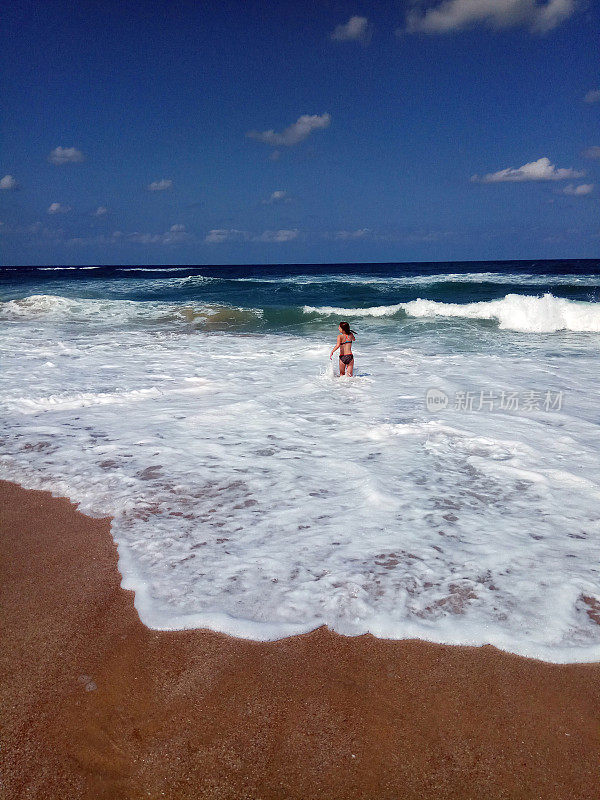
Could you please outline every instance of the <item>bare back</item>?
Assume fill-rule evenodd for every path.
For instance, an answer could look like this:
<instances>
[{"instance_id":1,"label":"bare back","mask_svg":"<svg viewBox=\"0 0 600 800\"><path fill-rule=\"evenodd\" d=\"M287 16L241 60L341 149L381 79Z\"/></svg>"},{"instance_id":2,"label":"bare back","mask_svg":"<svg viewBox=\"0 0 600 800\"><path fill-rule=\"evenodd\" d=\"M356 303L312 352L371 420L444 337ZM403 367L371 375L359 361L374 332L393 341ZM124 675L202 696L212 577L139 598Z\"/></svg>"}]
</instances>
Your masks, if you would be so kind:
<instances>
[{"instance_id":1,"label":"bare back","mask_svg":"<svg viewBox=\"0 0 600 800\"><path fill-rule=\"evenodd\" d=\"M355 341L355 337L353 334L347 335L338 334L338 342L340 350L340 355L348 355L352 353L352 342Z\"/></svg>"}]
</instances>

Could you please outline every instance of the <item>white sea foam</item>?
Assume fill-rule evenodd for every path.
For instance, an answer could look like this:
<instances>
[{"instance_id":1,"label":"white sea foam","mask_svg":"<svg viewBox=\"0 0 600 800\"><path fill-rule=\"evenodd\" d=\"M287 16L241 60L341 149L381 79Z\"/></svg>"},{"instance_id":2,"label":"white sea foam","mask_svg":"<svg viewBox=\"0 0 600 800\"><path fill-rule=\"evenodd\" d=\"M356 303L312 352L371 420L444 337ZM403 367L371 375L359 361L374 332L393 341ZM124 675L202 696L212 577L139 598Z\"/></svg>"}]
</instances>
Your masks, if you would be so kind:
<instances>
[{"instance_id":1,"label":"white sea foam","mask_svg":"<svg viewBox=\"0 0 600 800\"><path fill-rule=\"evenodd\" d=\"M312 275L305 274L281 276L232 276L225 273L221 276L208 276L197 274L183 277L196 281L237 280L249 283L307 286L324 283L361 285L377 288L427 286L442 283L458 283L512 285L578 286L597 286L599 277L595 274L559 274L553 275L518 272L467 272L460 272L396 276L376 275L360 273L323 273ZM130 266L113 268L116 273L174 273L189 272L191 268L187 266ZM102 266L86 266L82 267L64 266L51 266L49 267L36 267L36 271L75 271L104 269Z\"/></svg>"},{"instance_id":2,"label":"white sea foam","mask_svg":"<svg viewBox=\"0 0 600 800\"><path fill-rule=\"evenodd\" d=\"M54 266L52 267L36 267L37 270L42 271L51 271L62 270L60 271L69 270L94 270L103 268L98 266L80 266L76 267L68 266Z\"/></svg>"},{"instance_id":3,"label":"white sea foam","mask_svg":"<svg viewBox=\"0 0 600 800\"><path fill-rule=\"evenodd\" d=\"M438 303L426 300L417 300L404 304L404 310L411 316L419 317L442 316L497 320L501 328L524 332L553 332L561 330L580 332L600 332L600 306L596 303L576 301L555 297L551 294L547 293L540 297L512 294L500 300L462 304Z\"/></svg>"},{"instance_id":4,"label":"white sea foam","mask_svg":"<svg viewBox=\"0 0 600 800\"><path fill-rule=\"evenodd\" d=\"M517 294L510 294L501 299L489 301L459 304L438 302L425 299L418 299L408 302L364 308L343 308L327 306L320 307L304 306L303 311L307 314L334 315L352 318L392 316L400 312L413 317L451 317L469 319L494 320L498 322L501 328L522 332L554 332L564 330L578 332L600 332L600 307L597 303L578 301L555 297L549 292L540 297Z\"/></svg>"},{"instance_id":5,"label":"white sea foam","mask_svg":"<svg viewBox=\"0 0 600 800\"><path fill-rule=\"evenodd\" d=\"M188 267L119 267L115 268L115 272L146 272L150 273L173 272L175 273L180 272L189 272L190 268ZM200 278L206 277L206 280L212 280L209 277L200 275L190 276Z\"/></svg>"},{"instance_id":6,"label":"white sea foam","mask_svg":"<svg viewBox=\"0 0 600 800\"><path fill-rule=\"evenodd\" d=\"M168 388L168 384L164 387L155 387L144 389L125 391L99 392L77 392L73 394L60 393L42 397L16 397L5 401L8 409L26 414L35 414L46 411L70 411L95 405L129 405L133 403L143 402L150 399L177 394L193 394L208 388L208 382L201 379L188 379L193 385L185 384L172 388Z\"/></svg>"},{"instance_id":7,"label":"white sea foam","mask_svg":"<svg viewBox=\"0 0 600 800\"><path fill-rule=\"evenodd\" d=\"M552 275L528 273L468 272L446 273L396 276L376 275L360 273L304 275L277 277L244 277L240 279L247 282L304 285L327 283L351 284L378 287L383 289L433 285L441 283L459 284L464 283L477 284L486 283L504 285L585 286L598 286L598 275L592 274L562 274Z\"/></svg>"},{"instance_id":8,"label":"white sea foam","mask_svg":"<svg viewBox=\"0 0 600 800\"><path fill-rule=\"evenodd\" d=\"M390 305L375 306L364 308L346 308L330 306L313 306L305 305L302 311L306 314L318 314L326 316L345 316L357 318L360 317L382 317L393 316L404 309L405 304L401 303Z\"/></svg>"},{"instance_id":9,"label":"white sea foam","mask_svg":"<svg viewBox=\"0 0 600 800\"><path fill-rule=\"evenodd\" d=\"M152 317L167 309L166 304L146 304L125 300L114 301L103 299L72 298L47 294L34 294L21 299L12 300L0 303L0 319L8 320L17 318L40 317L50 321L73 321L90 322L96 319L103 324L120 321L124 322L137 318Z\"/></svg>"},{"instance_id":10,"label":"white sea foam","mask_svg":"<svg viewBox=\"0 0 600 800\"><path fill-rule=\"evenodd\" d=\"M364 318L356 351L357 377L334 380L328 343L312 336L208 334L185 327L175 333L162 304L35 297L1 305L0 355L5 366L0 377L1 443L0 476L73 498L87 514L112 516L124 586L135 590L135 605L147 626L166 629L204 626L253 639L276 639L324 624L348 636L368 632L390 638L416 637L455 644L492 644L513 652L559 662L600 660L600 626L594 621L593 604L600 591L598 420L597 409L598 340L583 337L576 346L560 333L539 340L507 330L463 328L432 339L410 315L402 326ZM434 415L427 413L423 397L430 386L452 394L460 390L564 392L561 411L459 411L452 406ZM134 324L149 313L153 326Z\"/></svg>"},{"instance_id":11,"label":"white sea foam","mask_svg":"<svg viewBox=\"0 0 600 800\"><path fill-rule=\"evenodd\" d=\"M244 318L258 318L262 316L262 309L248 309L222 304L218 305L199 302L181 303L173 303L154 301L145 301L74 298L43 294L35 294L24 298L0 302L0 320L24 320L28 318L48 322L75 322L105 326L127 325L142 322L178 321L191 323L205 321L214 323L231 321L232 323Z\"/></svg>"}]
</instances>

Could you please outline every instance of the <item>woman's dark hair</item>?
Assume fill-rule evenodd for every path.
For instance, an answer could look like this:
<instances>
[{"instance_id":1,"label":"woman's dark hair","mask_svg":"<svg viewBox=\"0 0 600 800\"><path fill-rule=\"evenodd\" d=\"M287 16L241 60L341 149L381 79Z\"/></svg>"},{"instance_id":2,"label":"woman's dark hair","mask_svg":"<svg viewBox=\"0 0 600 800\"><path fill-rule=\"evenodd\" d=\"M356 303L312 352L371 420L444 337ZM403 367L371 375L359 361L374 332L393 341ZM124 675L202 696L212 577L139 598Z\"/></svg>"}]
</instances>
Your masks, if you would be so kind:
<instances>
[{"instance_id":1,"label":"woman's dark hair","mask_svg":"<svg viewBox=\"0 0 600 800\"><path fill-rule=\"evenodd\" d=\"M350 329L349 323L345 321L339 322L339 326L346 335L350 335L351 334L356 335L354 331Z\"/></svg>"}]
</instances>

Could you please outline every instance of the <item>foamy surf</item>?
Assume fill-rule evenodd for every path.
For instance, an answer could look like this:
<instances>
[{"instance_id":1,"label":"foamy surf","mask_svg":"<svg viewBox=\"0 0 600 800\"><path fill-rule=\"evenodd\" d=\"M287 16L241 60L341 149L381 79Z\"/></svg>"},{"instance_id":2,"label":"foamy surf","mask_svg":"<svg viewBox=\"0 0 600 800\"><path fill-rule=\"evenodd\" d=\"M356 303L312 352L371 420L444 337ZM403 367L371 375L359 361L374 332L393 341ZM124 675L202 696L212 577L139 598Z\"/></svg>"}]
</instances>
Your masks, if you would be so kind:
<instances>
[{"instance_id":1,"label":"foamy surf","mask_svg":"<svg viewBox=\"0 0 600 800\"><path fill-rule=\"evenodd\" d=\"M262 310L235 307L223 304L198 304L157 302L140 302L129 300L120 300L77 298L69 298L52 295L31 295L20 299L0 302L0 320L12 320L30 318L44 319L49 322L62 323L73 322L77 323L122 326L144 323L162 325L172 322L193 323L203 323L209 326L235 327L256 320L262 316Z\"/></svg>"},{"instance_id":2,"label":"foamy surf","mask_svg":"<svg viewBox=\"0 0 600 800\"><path fill-rule=\"evenodd\" d=\"M556 662L600 660L600 554L597 377L599 367L596 304L588 300L526 293L456 304L426 297L359 309L334 302L339 296L372 297L369 285L320 278L292 291L272 283L246 294L232 279L197 281L108 277L83 279L9 285L0 308L0 354L5 368L0 376L1 441L0 476L72 498L85 513L112 517L124 586L134 590L136 607L144 624L161 630L204 626L237 636L270 641L325 625L339 632L472 645L490 643L512 652ZM357 330L356 379L337 380L329 356L340 316L348 316ZM431 412L424 399L432 386L448 405ZM380 277L378 293L399 294L398 284ZM501 404L501 397L516 397L522 405ZM319 304L296 301L319 294Z\"/></svg>"},{"instance_id":3,"label":"foamy surf","mask_svg":"<svg viewBox=\"0 0 600 800\"><path fill-rule=\"evenodd\" d=\"M499 300L461 304L437 302L425 299L418 299L410 302L364 308L345 308L326 306L322 307L304 306L303 310L305 314L356 318L393 316L401 312L408 316L424 318L447 317L481 320L490 320L499 323L500 328L521 332L547 333L564 330L578 332L600 332L600 309L597 303L577 301L554 297L550 292L540 297L518 294L510 294Z\"/></svg>"}]
</instances>

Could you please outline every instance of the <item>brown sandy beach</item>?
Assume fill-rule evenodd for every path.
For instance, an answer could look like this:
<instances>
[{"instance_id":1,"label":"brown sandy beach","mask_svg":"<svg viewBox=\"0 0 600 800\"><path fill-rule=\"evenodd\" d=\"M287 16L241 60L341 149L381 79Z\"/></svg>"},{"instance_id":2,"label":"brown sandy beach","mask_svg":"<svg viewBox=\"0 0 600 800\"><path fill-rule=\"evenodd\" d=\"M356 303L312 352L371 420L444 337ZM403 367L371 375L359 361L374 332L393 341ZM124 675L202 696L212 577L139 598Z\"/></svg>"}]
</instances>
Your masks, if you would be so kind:
<instances>
[{"instance_id":1,"label":"brown sandy beach","mask_svg":"<svg viewBox=\"0 0 600 800\"><path fill-rule=\"evenodd\" d=\"M95 520L78 513L69 501L0 481L2 514L0 699L2 719L0 760L2 796L7 799L236 798L531 798L585 800L597 797L600 784L600 665L550 665L483 648L439 646L417 641L386 642L369 636L347 639L323 629L307 635L267 644L238 640L206 631L156 632L142 626L134 609L132 593L122 590L108 519Z\"/></svg>"}]
</instances>

